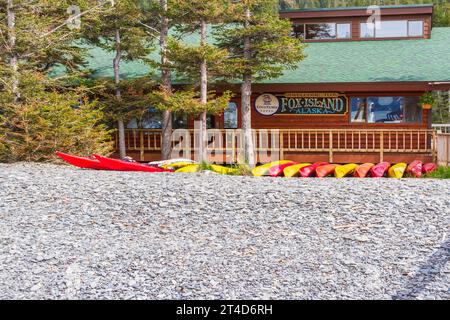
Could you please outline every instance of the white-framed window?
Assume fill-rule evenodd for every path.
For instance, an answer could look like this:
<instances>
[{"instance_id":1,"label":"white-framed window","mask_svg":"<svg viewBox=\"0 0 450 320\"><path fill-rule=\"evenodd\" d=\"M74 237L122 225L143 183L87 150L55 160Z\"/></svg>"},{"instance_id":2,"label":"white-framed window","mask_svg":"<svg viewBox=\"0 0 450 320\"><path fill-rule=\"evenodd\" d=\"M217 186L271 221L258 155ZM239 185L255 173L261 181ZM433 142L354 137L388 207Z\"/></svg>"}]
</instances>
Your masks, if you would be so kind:
<instances>
[{"instance_id":1,"label":"white-framed window","mask_svg":"<svg viewBox=\"0 0 450 320\"><path fill-rule=\"evenodd\" d=\"M298 24L294 24L292 34L293 37L309 40L316 40L339 39L351 39L351 23L336 23L333 22L329 23L318 23Z\"/></svg>"},{"instance_id":2,"label":"white-framed window","mask_svg":"<svg viewBox=\"0 0 450 320\"><path fill-rule=\"evenodd\" d=\"M423 20L394 20L388 21L380 21L379 28L376 28L376 23L368 23L366 22L360 23L360 38L389 38L412 37L416 37L423 36Z\"/></svg>"}]
</instances>

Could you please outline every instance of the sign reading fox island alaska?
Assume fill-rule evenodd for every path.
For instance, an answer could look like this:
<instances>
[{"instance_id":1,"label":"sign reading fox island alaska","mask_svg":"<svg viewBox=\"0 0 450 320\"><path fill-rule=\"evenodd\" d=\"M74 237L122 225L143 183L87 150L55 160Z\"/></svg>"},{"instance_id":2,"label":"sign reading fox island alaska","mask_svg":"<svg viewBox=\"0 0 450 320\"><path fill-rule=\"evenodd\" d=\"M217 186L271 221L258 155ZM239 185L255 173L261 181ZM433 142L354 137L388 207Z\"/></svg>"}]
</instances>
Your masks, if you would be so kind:
<instances>
[{"instance_id":1,"label":"sign reading fox island alaska","mask_svg":"<svg viewBox=\"0 0 450 320\"><path fill-rule=\"evenodd\" d=\"M257 112L265 116L276 115L345 115L348 111L348 99L345 95L337 93L286 93L284 94L262 94L258 96L255 102L255 108Z\"/></svg>"}]
</instances>

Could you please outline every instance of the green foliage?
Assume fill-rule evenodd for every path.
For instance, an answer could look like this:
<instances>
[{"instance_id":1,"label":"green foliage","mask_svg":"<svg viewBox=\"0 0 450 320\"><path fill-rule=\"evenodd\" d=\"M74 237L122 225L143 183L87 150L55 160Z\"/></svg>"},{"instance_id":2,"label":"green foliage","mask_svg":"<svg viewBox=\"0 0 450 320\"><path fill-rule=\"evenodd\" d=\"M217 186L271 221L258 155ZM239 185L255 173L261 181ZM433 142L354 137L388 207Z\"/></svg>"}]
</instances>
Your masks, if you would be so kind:
<instances>
[{"instance_id":1,"label":"green foliage","mask_svg":"<svg viewBox=\"0 0 450 320\"><path fill-rule=\"evenodd\" d=\"M270 78L275 78L281 75L284 69L294 69L298 66L298 62L305 58L303 51L305 46L297 39L290 36L292 29L292 23L287 19L281 19L278 13L277 0L246 0L236 4L229 9L231 12L229 17L225 23L215 27L214 35L215 35L219 48L226 49L230 52L228 70L233 72L232 78L241 79L244 74L251 74L254 79L260 80ZM250 53L249 57L245 57L244 40L247 36L250 40ZM249 20L245 14L247 7L251 12Z\"/></svg>"},{"instance_id":2,"label":"green foliage","mask_svg":"<svg viewBox=\"0 0 450 320\"><path fill-rule=\"evenodd\" d=\"M225 91L222 95L218 96L213 92L209 92L208 99L206 105L200 102L199 93L194 91L177 91L169 93L162 90L154 91L150 96L151 101L153 101L152 105L159 110L170 110L175 113L183 113L196 116L205 111L210 114L219 114L228 107L228 104L233 94L229 91Z\"/></svg>"},{"instance_id":3,"label":"green foliage","mask_svg":"<svg viewBox=\"0 0 450 320\"><path fill-rule=\"evenodd\" d=\"M433 105L435 100L434 99L433 94L430 92L426 92L428 93L424 93L420 98L420 103L423 104L428 104Z\"/></svg>"},{"instance_id":4,"label":"green foliage","mask_svg":"<svg viewBox=\"0 0 450 320\"><path fill-rule=\"evenodd\" d=\"M74 154L85 155L94 153L107 154L112 151L112 145L110 137L111 132L102 124L103 114L95 102L91 102L74 93L45 92L36 96L22 104L6 104L0 116L0 161L8 162L19 161L45 161L53 159L55 151L61 151Z\"/></svg>"},{"instance_id":5,"label":"green foliage","mask_svg":"<svg viewBox=\"0 0 450 320\"><path fill-rule=\"evenodd\" d=\"M253 176L252 171L252 170L248 164L235 164L237 165L233 165L229 168L233 170L228 171L228 175L241 176Z\"/></svg>"},{"instance_id":6,"label":"green foliage","mask_svg":"<svg viewBox=\"0 0 450 320\"><path fill-rule=\"evenodd\" d=\"M450 123L450 91L439 91L435 92L435 104L433 105L432 114L432 121L437 124L440 123Z\"/></svg>"},{"instance_id":7,"label":"green foliage","mask_svg":"<svg viewBox=\"0 0 450 320\"><path fill-rule=\"evenodd\" d=\"M225 63L229 55L228 50L219 49L215 46L207 43L202 45L196 46L188 45L174 38L169 38L168 43L168 57L171 62L171 67L183 82L184 83L198 85L200 78L200 64L205 60L207 64L208 72L207 71L208 80L215 80L228 74L229 74L229 66Z\"/></svg>"},{"instance_id":8,"label":"green foliage","mask_svg":"<svg viewBox=\"0 0 450 320\"><path fill-rule=\"evenodd\" d=\"M446 179L450 179L450 167L443 166L439 166L436 170L430 173L423 177L427 178Z\"/></svg>"}]
</instances>

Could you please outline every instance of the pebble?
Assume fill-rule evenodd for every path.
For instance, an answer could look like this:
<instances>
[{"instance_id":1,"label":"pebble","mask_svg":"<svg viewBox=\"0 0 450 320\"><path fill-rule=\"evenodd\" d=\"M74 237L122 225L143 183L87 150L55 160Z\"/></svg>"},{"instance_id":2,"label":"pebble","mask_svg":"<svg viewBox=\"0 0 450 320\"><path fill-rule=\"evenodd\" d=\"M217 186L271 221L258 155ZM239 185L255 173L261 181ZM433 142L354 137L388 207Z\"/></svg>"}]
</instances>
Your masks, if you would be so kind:
<instances>
[{"instance_id":1,"label":"pebble","mask_svg":"<svg viewBox=\"0 0 450 320\"><path fill-rule=\"evenodd\" d=\"M450 180L414 179L297 179L244 177L209 174L186 174L91 171L56 165L20 163L16 164L0 164L0 299L237 299L450 299Z\"/></svg>"}]
</instances>

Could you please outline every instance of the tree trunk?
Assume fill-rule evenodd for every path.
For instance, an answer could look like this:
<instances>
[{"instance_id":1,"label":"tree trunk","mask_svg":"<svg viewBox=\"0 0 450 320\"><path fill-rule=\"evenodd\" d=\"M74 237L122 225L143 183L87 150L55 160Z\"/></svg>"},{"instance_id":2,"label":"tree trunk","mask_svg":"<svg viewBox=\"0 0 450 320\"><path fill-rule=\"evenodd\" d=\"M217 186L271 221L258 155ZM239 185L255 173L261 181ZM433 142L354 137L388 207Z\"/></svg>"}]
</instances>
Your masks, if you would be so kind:
<instances>
[{"instance_id":1,"label":"tree trunk","mask_svg":"<svg viewBox=\"0 0 450 320\"><path fill-rule=\"evenodd\" d=\"M207 146L207 126L206 122L207 116L206 108L201 114L199 119L200 123L200 128L199 139L200 143L199 148L199 155L200 161L208 161L206 152ZM200 99L201 104L206 106L207 102L207 84L208 80L207 69L207 62L205 58L201 63L200 70L201 75L200 80L201 89L200 87ZM207 39L207 25L205 21L201 21L201 46L206 45Z\"/></svg>"},{"instance_id":2,"label":"tree trunk","mask_svg":"<svg viewBox=\"0 0 450 320\"><path fill-rule=\"evenodd\" d=\"M251 113L252 75L250 72L246 72L243 76L243 82L241 88L241 105L242 125L244 156L244 161L252 167L256 166L255 165L255 160L253 140L251 122ZM247 63L250 63L252 57L251 52L251 39L247 35L244 39L244 58ZM248 7L246 10L246 15L245 28L248 28L250 23L250 10Z\"/></svg>"},{"instance_id":3,"label":"tree trunk","mask_svg":"<svg viewBox=\"0 0 450 320\"><path fill-rule=\"evenodd\" d=\"M16 37L15 16L14 5L13 0L7 0L7 15L8 37L8 44L10 52L10 56L11 78L11 90L13 98L14 103L18 102L20 98L19 84L18 67L18 58L16 50Z\"/></svg>"},{"instance_id":4,"label":"tree trunk","mask_svg":"<svg viewBox=\"0 0 450 320\"><path fill-rule=\"evenodd\" d=\"M121 44L121 39L120 30L116 28L115 35L116 55L113 61L114 74L115 88L115 98L119 103L122 99L120 85L120 63L122 55ZM125 131L123 117L120 115L118 119L118 128L119 150L120 158L123 159L126 155L125 135Z\"/></svg>"},{"instance_id":5,"label":"tree trunk","mask_svg":"<svg viewBox=\"0 0 450 320\"><path fill-rule=\"evenodd\" d=\"M161 72L162 90L163 90L169 93L172 91L171 74L170 70L166 66L168 62L167 53L167 40L169 29L169 20L167 16L168 5L167 4L167 0L160 0L160 4L161 8L164 12L161 18L160 42L161 58ZM172 115L170 111L164 110L162 116L162 137L161 156L163 160L170 159L171 155L172 147Z\"/></svg>"}]
</instances>

